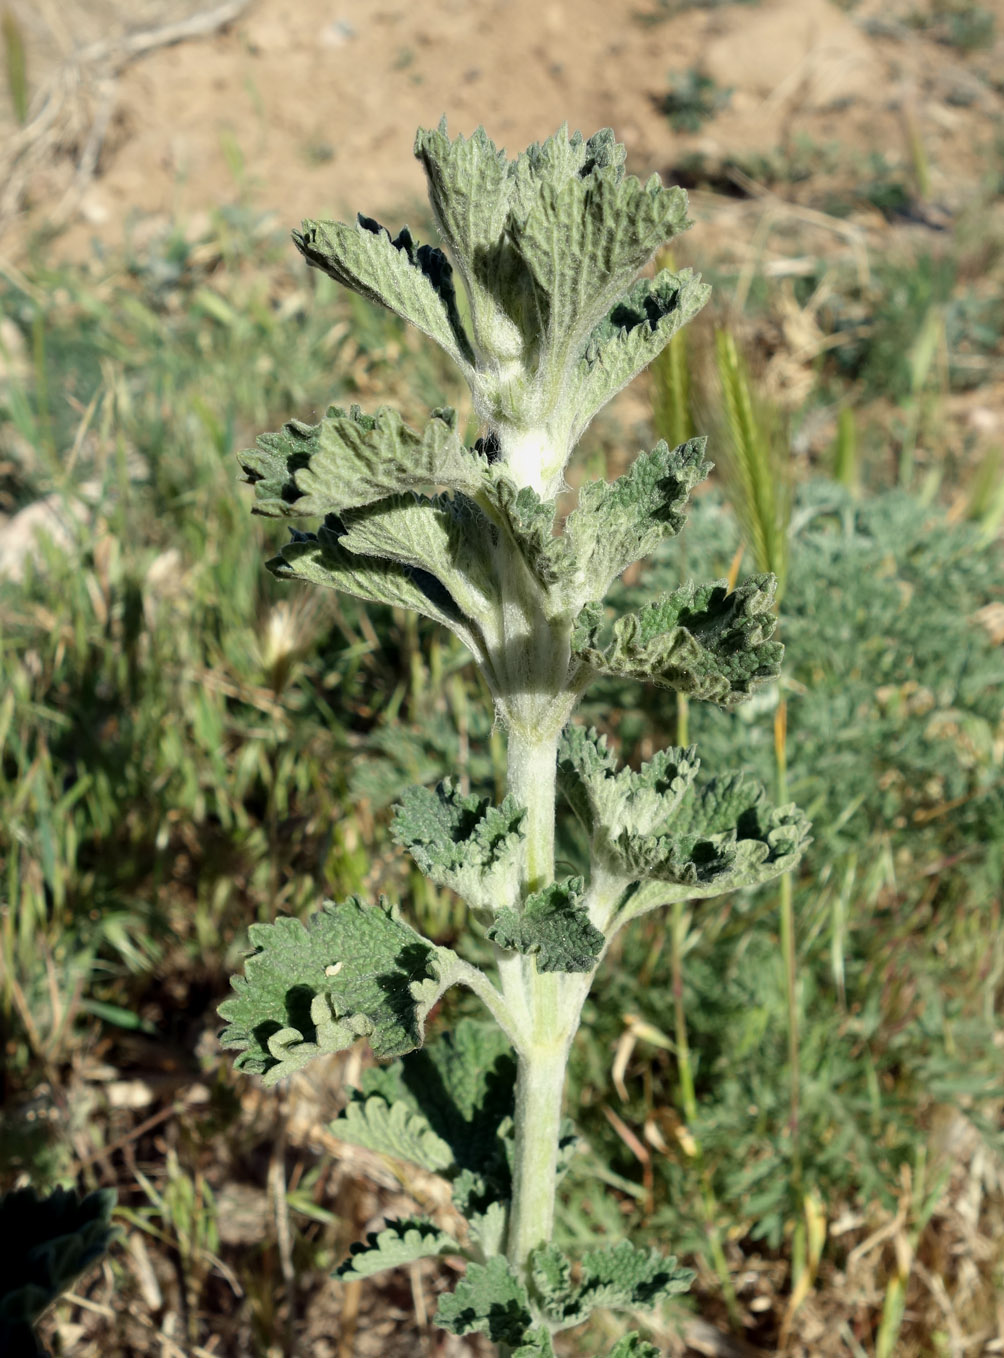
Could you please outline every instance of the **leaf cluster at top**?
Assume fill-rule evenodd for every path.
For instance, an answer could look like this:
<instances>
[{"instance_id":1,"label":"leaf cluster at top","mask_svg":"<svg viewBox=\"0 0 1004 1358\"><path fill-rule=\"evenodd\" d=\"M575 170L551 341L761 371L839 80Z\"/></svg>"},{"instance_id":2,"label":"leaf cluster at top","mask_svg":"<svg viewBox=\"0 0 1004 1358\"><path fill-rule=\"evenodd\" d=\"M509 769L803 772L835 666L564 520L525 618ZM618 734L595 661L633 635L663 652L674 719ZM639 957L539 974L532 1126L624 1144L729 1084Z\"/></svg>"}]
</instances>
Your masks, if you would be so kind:
<instances>
[{"instance_id":1,"label":"leaf cluster at top","mask_svg":"<svg viewBox=\"0 0 1004 1358\"><path fill-rule=\"evenodd\" d=\"M451 266L443 252L416 244L407 229L393 238L375 222L305 224L296 241L310 262L369 299L382 301L439 342L466 374L485 433L470 449L458 437L454 410L436 409L422 432L409 429L394 411L331 408L316 426L293 421L240 456L260 513L276 516L313 515L323 520L315 532L297 532L269 566L280 578L325 584L368 601L410 607L452 629L470 648L502 709L537 667L549 684L574 695L604 673L624 673L731 707L777 674L781 647L772 640L772 581L761 577L731 595L722 585L674 591L604 633L601 601L625 568L680 530L691 490L709 471L702 439L643 452L623 476L584 487L561 535L555 534L556 497L567 456L596 410L655 356L705 299L706 290L687 273L636 278L657 247L686 224L686 195L652 178L644 185L624 172L624 152L608 129L587 140L564 129L509 161L480 129L470 138L448 139L444 125L418 134L415 150L425 169L437 223L469 296L472 333L467 335L458 309ZM525 617L524 636L538 638L553 628L554 655L513 653L512 604ZM573 656L563 661L561 636L574 628Z\"/></svg>"},{"instance_id":2,"label":"leaf cluster at top","mask_svg":"<svg viewBox=\"0 0 1004 1358\"><path fill-rule=\"evenodd\" d=\"M655 175L645 184L624 172L625 151L608 128L587 139L564 128L509 161L480 128L469 138L449 139L444 120L436 130L419 130L414 148L427 174L430 199L439 230L467 292L472 330L466 331L458 308L451 264L441 249L416 245L407 227L394 238L374 220L360 216L354 225L308 220L294 239L309 262L363 296L386 305L435 340L457 364L471 388L475 409L487 428L502 431L542 429L559 455L548 493L553 494L570 451L598 409L650 362L678 328L702 306L709 290L687 270L635 282L637 274L662 244L686 227L687 198L680 188L665 188Z\"/></svg>"}]
</instances>

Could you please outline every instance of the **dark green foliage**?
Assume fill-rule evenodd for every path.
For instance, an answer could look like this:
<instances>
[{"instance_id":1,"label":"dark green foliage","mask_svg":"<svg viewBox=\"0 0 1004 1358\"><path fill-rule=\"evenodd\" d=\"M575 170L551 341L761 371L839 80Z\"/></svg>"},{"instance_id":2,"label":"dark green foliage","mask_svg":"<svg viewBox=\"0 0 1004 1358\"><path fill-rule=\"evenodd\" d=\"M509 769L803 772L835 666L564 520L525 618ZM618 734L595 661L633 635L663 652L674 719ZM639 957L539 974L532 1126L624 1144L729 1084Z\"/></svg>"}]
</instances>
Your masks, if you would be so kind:
<instances>
[{"instance_id":1,"label":"dark green foliage","mask_svg":"<svg viewBox=\"0 0 1004 1358\"><path fill-rule=\"evenodd\" d=\"M948 14L946 31L944 39L948 44L965 52L989 51L993 45L996 29L997 18L992 10L982 5L968 5Z\"/></svg>"},{"instance_id":2,"label":"dark green foliage","mask_svg":"<svg viewBox=\"0 0 1004 1358\"><path fill-rule=\"evenodd\" d=\"M252 918L308 908L322 879L342 898L359 888L368 862L362 846L348 847L329 807L346 795L352 733L377 723L409 654L409 639L387 607L366 615L381 637L379 646L359 645L360 608L347 597L339 607L271 579L260 567L278 544L273 524L248 517L249 491L235 482L233 452L248 428L265 427L281 412L324 406L341 341L325 340L332 318L323 306L293 325L280 324L268 290L293 288L293 279L276 266L274 240L257 219L235 212L216 218L198 237L174 228L114 269L100 296L89 269L46 267L45 282L25 293L8 280L0 286L0 311L44 342L33 377L0 381L0 489L5 514L52 494L55 518L80 527L71 547L50 546L44 535L31 544L22 579L3 579L0 853L7 901L18 920L1 968L17 979L51 1060L62 1063L81 1036L132 1028L188 1047L193 1010L152 999L158 987L179 985L197 1008L226 986L225 950ZM44 1117L22 1124L13 1095L0 1125L0 1157L14 1170L64 1175L69 1144ZM12 1088L34 1061L7 984L0 983ZM355 338L370 353L401 339L398 329L361 322ZM67 456L47 458L46 430ZM220 257L244 261L223 280ZM449 391L438 371L428 386ZM54 985L66 1006L50 1006ZM45 1162L31 1158L45 1141Z\"/></svg>"},{"instance_id":3,"label":"dark green foliage","mask_svg":"<svg viewBox=\"0 0 1004 1358\"><path fill-rule=\"evenodd\" d=\"M777 619L772 610L775 582L771 575L753 576L731 592L724 579L700 586L690 582L643 605L637 612L617 614L611 626L605 630L602 610L597 606L582 610L573 639L573 654L589 675L619 675L669 688L707 702L731 708L746 700L757 688L779 675L783 646L772 640Z\"/></svg>"},{"instance_id":4,"label":"dark green foliage","mask_svg":"<svg viewBox=\"0 0 1004 1358\"><path fill-rule=\"evenodd\" d=\"M634 1310L652 1308L670 1297L688 1291L694 1277L692 1269L678 1268L675 1257L665 1257L655 1250L638 1249L626 1240L616 1244L587 1251L581 1261L577 1282L573 1284L571 1262L556 1245L546 1245L534 1252L531 1262L531 1276L547 1317L556 1327L565 1328L579 1324L598 1308Z\"/></svg>"},{"instance_id":5,"label":"dark green foliage","mask_svg":"<svg viewBox=\"0 0 1004 1358\"><path fill-rule=\"evenodd\" d=\"M352 797L364 797L378 811L393 805L411 783L437 784L444 769L466 767L474 786L491 786L498 772L491 755L492 713L470 673L469 655L458 643L442 647L431 630L421 637L423 666L426 656L431 656L438 671L446 662L446 674L431 674L421 692L415 693L411 726L377 724L367 735L365 756L357 760L352 769L350 786ZM444 700L443 689L462 696L466 741L458 738L455 712Z\"/></svg>"},{"instance_id":6,"label":"dark green foliage","mask_svg":"<svg viewBox=\"0 0 1004 1358\"><path fill-rule=\"evenodd\" d=\"M501 948L535 957L539 972L585 972L593 970L604 944L604 935L590 923L587 913L581 904L584 882L581 877L553 883L527 897L520 914L510 907L502 907L488 931L488 937Z\"/></svg>"},{"instance_id":7,"label":"dark green foliage","mask_svg":"<svg viewBox=\"0 0 1004 1358\"><path fill-rule=\"evenodd\" d=\"M43 1198L31 1187L0 1195L0 1352L13 1358L30 1358L44 1353L31 1328L42 1312L84 1272L105 1253L114 1236L110 1223L116 1199L113 1190L96 1191L83 1197L59 1187Z\"/></svg>"},{"instance_id":8,"label":"dark green foliage","mask_svg":"<svg viewBox=\"0 0 1004 1358\"><path fill-rule=\"evenodd\" d=\"M908 181L908 175L905 168L897 170L891 167L882 153L873 153L869 158L867 175L863 175L859 192L862 198L878 210L888 222L898 217L906 217L916 210L915 195Z\"/></svg>"},{"instance_id":9,"label":"dark green foliage","mask_svg":"<svg viewBox=\"0 0 1004 1358\"><path fill-rule=\"evenodd\" d=\"M676 132L698 132L705 121L713 117L728 105L731 99L732 89L720 89L712 77L695 68L670 74L670 89L662 98L660 107Z\"/></svg>"},{"instance_id":10,"label":"dark green foliage","mask_svg":"<svg viewBox=\"0 0 1004 1358\"><path fill-rule=\"evenodd\" d=\"M936 309L944 325L948 380L952 390L967 391L984 380L986 362L1000 355L1002 338L1001 312L994 299L960 277L958 262L950 255L921 254L915 258L896 257L884 260L867 283L849 275L831 295L818 320L828 333L842 336L826 366L842 379L863 382L866 395L882 394L899 401L911 395L911 355L919 333L932 309Z\"/></svg>"},{"instance_id":11,"label":"dark green foliage","mask_svg":"<svg viewBox=\"0 0 1004 1358\"><path fill-rule=\"evenodd\" d=\"M1 394L4 416L36 452L73 447L82 408L94 397L116 403L112 437L91 429L74 469L102 478L102 510L73 554L37 546L24 583L7 581L2 690L5 884L11 893L13 968L48 1047L47 998L53 984L82 1003L67 1010L56 1061L100 1020L112 1062L123 1062L114 1024L153 1030L166 1048L206 1006L200 986L224 988L223 943L252 918L308 908L319 879L341 900L390 857L382 808L405 784L460 770L475 788L501 793L500 742L459 643L384 606L313 590L323 607L301 614L307 594L260 572L274 524L246 519L248 492L232 487L231 452L251 429L323 408L334 379L342 406L357 398L350 368L378 386L418 374L402 401L438 403L450 389L435 346L410 343L395 317L331 294L314 272L320 305L280 317L273 298L293 295L293 281L276 275L263 237L229 213L196 248L179 230L133 262L127 288L108 278L99 297L70 273L37 280L34 295L4 284L3 309L30 340L40 336L50 377ZM791 581L780 624L794 678L788 693L792 795L811 803L816 832L797 891L804 1167L832 1211L898 1208L902 1176L947 1108L992 1138L999 1085L999 917L1004 811L999 760L1001 658L974 614L1004 593L1001 564L976 534L901 496L859 505L826 487L796 504ZM784 1047L774 903L769 894L700 905L688 936L683 979L697 1084L700 1137L719 1203L719 1219L785 1253L796 1206L790 1191ZM691 1159L674 1142L653 1155L652 1211L646 1210L637 1165L600 1113L624 1013L637 1015L673 1037L666 920L650 915L615 944L601 1003L590 1003L571 1096L591 1147L566 1178L561 1228L582 1249L599 1227L700 1253L708 1242ZM844 332L839 354L820 357L824 375L846 371L895 401L909 388L908 351L930 308L944 309L948 374L956 390L980 381L1001 348L988 277L946 265L873 259L872 284L831 292L820 323ZM391 1083L418 1054L366 1075L392 1092L353 1101L342 1128L364 1119L374 1149L448 1174L465 1216L508 1191L504 1140L489 1138L494 1119L511 1114L512 1065L504 1045L477 1057L509 1092L486 1120L480 1154L501 1170L490 1186L476 1168L457 1169L449 1142ZM685 775L671 696L608 678L598 681L589 711L635 768L665 742L663 783ZM691 708L691 733L708 770L735 763L735 749L768 782L774 774L769 687L739 717ZM680 556L664 543L664 566L623 599L636 609L689 574L724 575L738 539L730 516L702 497ZM636 1130L680 1100L675 1058L641 1040L620 1113ZM62 1138L42 1161L14 1131L52 1125L11 1101L3 1114L1 1160L51 1176L66 1169ZM26 461L5 433L4 511L62 486L60 464ZM11 1089L37 1082L39 1067L11 1006L3 1023ZM276 601L294 603L296 651L268 661L258 652ZM639 290L624 336L650 336L656 304ZM346 364L327 332L345 317L363 356ZM172 1017L160 1000L196 975L188 1007ZM635 1337L615 1346L616 1358L657 1358L657 1350ZM530 1329L516 1354L529 1358L551 1352L545 1334ZM137 448L140 465L117 466L116 447ZM241 262L211 274L199 257ZM828 1243L837 1264L855 1234ZM423 1064L413 1088L437 1088ZM363 516L359 533L390 525ZM599 1176L619 1175L615 1197ZM332 805L360 813L333 820Z\"/></svg>"},{"instance_id":12,"label":"dark green foliage","mask_svg":"<svg viewBox=\"0 0 1004 1358\"><path fill-rule=\"evenodd\" d=\"M991 8L971 0L931 0L927 9L916 9L908 17L908 22L943 44L960 49L963 53L989 52L993 46L996 24L996 16Z\"/></svg>"},{"instance_id":13,"label":"dark green foliage","mask_svg":"<svg viewBox=\"0 0 1004 1358\"><path fill-rule=\"evenodd\" d=\"M761 0L656 0L656 6L653 10L634 13L635 20L647 25L654 25L664 22L674 15L692 9L706 9L711 10L725 7L734 4L758 4Z\"/></svg>"},{"instance_id":14,"label":"dark green foliage","mask_svg":"<svg viewBox=\"0 0 1004 1358\"><path fill-rule=\"evenodd\" d=\"M482 1197L490 1184L493 1196L507 1198L509 1190L508 1167L500 1129L512 1113L516 1066L505 1036L492 1024L462 1018L451 1032L442 1033L420 1050L386 1066L366 1071L362 1086L332 1126L335 1137L403 1158L457 1178L465 1173L469 1176L459 1181L467 1210L478 1193L470 1175L477 1176ZM386 1130L388 1117L407 1114L412 1145L395 1144Z\"/></svg>"}]
</instances>

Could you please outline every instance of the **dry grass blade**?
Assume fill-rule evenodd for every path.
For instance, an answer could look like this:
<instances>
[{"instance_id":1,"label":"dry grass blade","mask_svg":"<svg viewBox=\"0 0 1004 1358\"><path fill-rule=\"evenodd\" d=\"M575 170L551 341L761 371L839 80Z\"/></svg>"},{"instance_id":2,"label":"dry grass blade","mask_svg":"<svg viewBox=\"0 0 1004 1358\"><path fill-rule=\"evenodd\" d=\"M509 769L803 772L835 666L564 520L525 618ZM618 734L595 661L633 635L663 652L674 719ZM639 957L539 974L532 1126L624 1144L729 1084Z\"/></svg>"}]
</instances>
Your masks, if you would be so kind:
<instances>
[{"instance_id":1,"label":"dry grass blade","mask_svg":"<svg viewBox=\"0 0 1004 1358\"><path fill-rule=\"evenodd\" d=\"M250 0L229 0L181 20L99 41L72 51L48 82L39 89L29 105L24 91L24 117L15 93L20 129L0 150L0 231L19 211L31 181L39 170L66 155L71 148L79 147L75 179L49 216L49 225L57 228L68 220L97 169L104 138L115 107L115 78L130 61L155 49L212 33L236 19L247 7ZM4 24L8 71L15 62L9 25Z\"/></svg>"}]
</instances>

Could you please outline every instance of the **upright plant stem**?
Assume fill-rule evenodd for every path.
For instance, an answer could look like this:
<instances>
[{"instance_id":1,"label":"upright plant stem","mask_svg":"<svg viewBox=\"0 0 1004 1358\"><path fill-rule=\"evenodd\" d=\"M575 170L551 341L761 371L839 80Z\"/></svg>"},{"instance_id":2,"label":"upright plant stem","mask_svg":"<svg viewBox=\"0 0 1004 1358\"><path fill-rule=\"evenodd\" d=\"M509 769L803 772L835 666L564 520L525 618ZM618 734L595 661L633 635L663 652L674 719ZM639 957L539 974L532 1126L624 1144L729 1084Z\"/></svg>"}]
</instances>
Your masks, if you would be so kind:
<instances>
[{"instance_id":1,"label":"upright plant stem","mask_svg":"<svg viewBox=\"0 0 1004 1358\"><path fill-rule=\"evenodd\" d=\"M562 1100L568 1051L578 1021L579 1005L569 1003L565 991L572 991L581 978L538 972L534 958L515 956L500 965L500 977L505 998L523 1016L524 1030L519 1047L516 1091L513 1190L507 1239L507 1257L518 1274L525 1277L529 1252L552 1238ZM508 764L508 791L527 811L526 891L538 891L553 881L555 793L558 733L529 734L513 724L509 733Z\"/></svg>"},{"instance_id":2,"label":"upright plant stem","mask_svg":"<svg viewBox=\"0 0 1004 1358\"><path fill-rule=\"evenodd\" d=\"M528 892L538 891L553 880L554 860L555 806L558 732L541 735L527 733L513 724L508 735L508 793L527 810L526 837L527 845L525 887Z\"/></svg>"},{"instance_id":3,"label":"upright plant stem","mask_svg":"<svg viewBox=\"0 0 1004 1358\"><path fill-rule=\"evenodd\" d=\"M553 1231L559 1136L568 1044L562 1041L549 1046L535 1045L519 1057L516 1094L513 1191L507 1239L507 1258L518 1274L525 1277L528 1258L534 1248L550 1241Z\"/></svg>"}]
</instances>

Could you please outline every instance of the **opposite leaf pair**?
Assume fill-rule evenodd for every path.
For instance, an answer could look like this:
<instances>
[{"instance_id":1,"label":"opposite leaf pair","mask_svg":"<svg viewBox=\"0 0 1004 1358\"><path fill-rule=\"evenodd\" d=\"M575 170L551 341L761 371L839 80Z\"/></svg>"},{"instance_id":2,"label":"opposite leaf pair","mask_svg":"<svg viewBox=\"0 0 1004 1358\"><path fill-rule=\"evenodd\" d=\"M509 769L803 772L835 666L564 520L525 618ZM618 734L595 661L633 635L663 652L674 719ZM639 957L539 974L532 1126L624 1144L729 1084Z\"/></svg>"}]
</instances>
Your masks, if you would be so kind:
<instances>
[{"instance_id":1,"label":"opposite leaf pair","mask_svg":"<svg viewBox=\"0 0 1004 1358\"><path fill-rule=\"evenodd\" d=\"M507 613L514 599L533 627L570 631L571 652L555 683L576 694L601 675L629 676L731 707L779 674L781 647L774 639L773 579L758 575L731 591L724 581L682 587L607 625L602 602L614 578L682 527L690 491L709 471L700 439L670 449L662 442L614 481L586 484L559 537L554 535L555 505L513 480L508 466L462 445L454 429L454 411L436 411L421 436L404 425L397 414L383 407L374 417L333 407L316 427L290 423L282 433L261 436L257 450L241 455L246 477L255 487L258 512L272 516L324 515L316 533L297 532L269 566L279 578L317 582L377 603L411 607L453 630L471 650L497 698L504 701L515 682ZM446 488L433 496L419 492L434 487Z\"/></svg>"},{"instance_id":2,"label":"opposite leaf pair","mask_svg":"<svg viewBox=\"0 0 1004 1358\"><path fill-rule=\"evenodd\" d=\"M772 808L760 783L737 774L699 782L696 750L664 749L637 772L618 766L601 735L573 725L562 736L558 759L559 787L589 837L592 884L570 877L525 896L518 910L519 875L525 852L525 812L510 796L498 807L445 781L435 789L409 788L396 809L393 832L431 881L461 894L488 936L502 951L535 958L539 972L590 972L620 925L655 906L756 886L794 865L808 843L809 822L794 806ZM449 948L434 946L403 921L389 902L373 907L353 897L342 904L329 903L307 923L285 918L250 928L255 951L219 1012L229 1022L222 1043L241 1052L235 1064L274 1083L322 1052L338 1051L365 1035L378 1056L399 1056L421 1044L426 1015L450 985L466 984L490 1000L490 982Z\"/></svg>"},{"instance_id":3,"label":"opposite leaf pair","mask_svg":"<svg viewBox=\"0 0 1004 1358\"><path fill-rule=\"evenodd\" d=\"M463 282L472 319L469 335L458 311L451 264L441 250L416 246L407 229L394 238L373 220L360 216L355 225L308 221L294 239L309 262L348 287L391 309L435 340L455 362L469 384L476 413L497 440L499 454L518 483L549 499L559 490L568 456L595 413L654 358L675 332L703 306L709 289L688 271L633 282L660 244L686 227L687 195L679 188L664 188L655 175L644 185L624 172L625 153L608 128L587 140L564 129L510 163L479 128L470 139L449 140L444 121L437 130L419 130L414 148L425 169L436 223Z\"/></svg>"},{"instance_id":4,"label":"opposite leaf pair","mask_svg":"<svg viewBox=\"0 0 1004 1358\"><path fill-rule=\"evenodd\" d=\"M693 1275L656 1251L636 1249L626 1242L589 1251L582 1258L577 1282L572 1281L572 1264L560 1249L547 1245L533 1253L529 1292L499 1255L510 1195L515 1066L504 1038L491 1026L464 1020L450 1033L389 1066L367 1072L363 1086L331 1128L334 1137L443 1175L453 1184L453 1202L466 1227L455 1234L424 1217L394 1221L354 1247L336 1275L344 1280L367 1277L386 1269L436 1255L468 1259L467 1275L453 1294L441 1297L435 1322L459 1335L480 1330L499 1342L543 1356L551 1354L550 1333L582 1323L596 1307L633 1310L649 1308L687 1288ZM562 1167L574 1149L574 1137L565 1134ZM646 1348L625 1347L623 1354L646 1354ZM545 1322L538 1330L534 1310Z\"/></svg>"}]
</instances>

